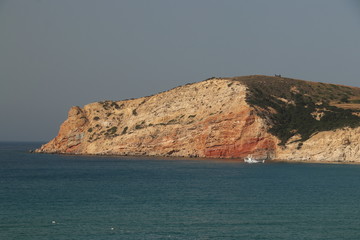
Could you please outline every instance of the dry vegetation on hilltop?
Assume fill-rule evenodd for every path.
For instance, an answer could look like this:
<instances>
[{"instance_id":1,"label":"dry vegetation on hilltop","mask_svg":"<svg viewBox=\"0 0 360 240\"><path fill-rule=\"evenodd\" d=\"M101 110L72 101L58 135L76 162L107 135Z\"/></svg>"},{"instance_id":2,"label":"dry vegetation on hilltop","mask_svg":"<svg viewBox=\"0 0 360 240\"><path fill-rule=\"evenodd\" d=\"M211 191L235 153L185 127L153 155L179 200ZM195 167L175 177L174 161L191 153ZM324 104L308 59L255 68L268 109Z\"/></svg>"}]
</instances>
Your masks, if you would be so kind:
<instances>
[{"instance_id":1,"label":"dry vegetation on hilltop","mask_svg":"<svg viewBox=\"0 0 360 240\"><path fill-rule=\"evenodd\" d=\"M256 107L259 115L269 120L272 127L269 131L281 140L281 144L285 144L289 139L295 135L300 134L301 138L298 141L304 141L310 138L314 134L321 131L333 130L344 127L355 127L360 126L359 108L360 88L351 87L339 85L305 81L280 77L274 77L255 75L256 76L236 77L231 79L244 83L249 89L247 99L248 103Z\"/></svg>"}]
</instances>

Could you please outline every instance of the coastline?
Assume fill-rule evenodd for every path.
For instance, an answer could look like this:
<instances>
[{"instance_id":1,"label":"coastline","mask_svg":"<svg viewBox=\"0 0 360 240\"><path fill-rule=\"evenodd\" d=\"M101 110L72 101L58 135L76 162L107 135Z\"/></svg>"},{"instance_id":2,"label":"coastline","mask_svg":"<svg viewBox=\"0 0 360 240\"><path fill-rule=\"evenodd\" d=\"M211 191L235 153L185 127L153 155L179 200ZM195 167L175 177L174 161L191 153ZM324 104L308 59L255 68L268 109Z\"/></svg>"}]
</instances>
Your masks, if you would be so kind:
<instances>
[{"instance_id":1,"label":"coastline","mask_svg":"<svg viewBox=\"0 0 360 240\"><path fill-rule=\"evenodd\" d=\"M104 153L98 154L92 154L72 153L50 152L52 153L44 152L36 152L34 148L27 151L32 154L42 154L70 156L89 157L113 157L139 159L139 158L165 160L174 160L172 161L181 160L191 160L208 161L231 162L244 162L244 158L214 158L208 157L186 156L172 156L150 155L132 155L108 154ZM335 161L323 160L317 161L319 160L295 160L277 159L275 158L270 160L266 160L265 163L293 163L316 164L345 164L356 165L360 164L360 160L358 161L343 161L339 160Z\"/></svg>"}]
</instances>

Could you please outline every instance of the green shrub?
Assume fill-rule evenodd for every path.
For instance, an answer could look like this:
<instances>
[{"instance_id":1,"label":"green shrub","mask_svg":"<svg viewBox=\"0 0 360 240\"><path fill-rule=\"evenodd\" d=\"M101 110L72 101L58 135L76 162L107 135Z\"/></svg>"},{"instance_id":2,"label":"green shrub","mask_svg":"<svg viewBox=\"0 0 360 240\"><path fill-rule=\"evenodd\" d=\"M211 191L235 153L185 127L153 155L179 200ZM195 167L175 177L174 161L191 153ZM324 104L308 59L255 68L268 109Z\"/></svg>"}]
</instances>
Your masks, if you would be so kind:
<instances>
[{"instance_id":1,"label":"green shrub","mask_svg":"<svg viewBox=\"0 0 360 240\"><path fill-rule=\"evenodd\" d=\"M349 103L350 101L349 102L349 97L347 96L345 96L341 98L340 101L344 103Z\"/></svg>"},{"instance_id":2,"label":"green shrub","mask_svg":"<svg viewBox=\"0 0 360 240\"><path fill-rule=\"evenodd\" d=\"M108 129L105 134L106 135L108 136L115 135L117 131L117 127L113 127L109 129Z\"/></svg>"},{"instance_id":3,"label":"green shrub","mask_svg":"<svg viewBox=\"0 0 360 240\"><path fill-rule=\"evenodd\" d=\"M128 129L127 125L126 128L125 126L121 134L123 135L126 134L126 133Z\"/></svg>"},{"instance_id":4,"label":"green shrub","mask_svg":"<svg viewBox=\"0 0 360 240\"><path fill-rule=\"evenodd\" d=\"M135 129L141 129L145 127L144 123L145 125L145 121L143 121L141 122L135 126Z\"/></svg>"}]
</instances>

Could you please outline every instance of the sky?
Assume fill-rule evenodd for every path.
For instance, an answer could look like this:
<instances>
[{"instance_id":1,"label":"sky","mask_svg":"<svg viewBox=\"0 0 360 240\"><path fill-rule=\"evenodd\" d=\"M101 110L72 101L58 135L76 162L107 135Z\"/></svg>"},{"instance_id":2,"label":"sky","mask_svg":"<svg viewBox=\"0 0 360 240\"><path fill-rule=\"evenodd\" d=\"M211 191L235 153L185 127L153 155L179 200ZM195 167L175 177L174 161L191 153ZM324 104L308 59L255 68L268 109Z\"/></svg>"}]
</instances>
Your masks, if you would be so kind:
<instances>
[{"instance_id":1,"label":"sky","mask_svg":"<svg viewBox=\"0 0 360 240\"><path fill-rule=\"evenodd\" d=\"M227 77L259 74L270 75L279 74L288 77L312 81L343 84L360 87L360 0L222 0L80 0L0 0L0 141L48 141L55 137L71 106L83 106L92 102L107 100L120 100L150 95L192 82L197 82L212 77Z\"/></svg>"}]
</instances>

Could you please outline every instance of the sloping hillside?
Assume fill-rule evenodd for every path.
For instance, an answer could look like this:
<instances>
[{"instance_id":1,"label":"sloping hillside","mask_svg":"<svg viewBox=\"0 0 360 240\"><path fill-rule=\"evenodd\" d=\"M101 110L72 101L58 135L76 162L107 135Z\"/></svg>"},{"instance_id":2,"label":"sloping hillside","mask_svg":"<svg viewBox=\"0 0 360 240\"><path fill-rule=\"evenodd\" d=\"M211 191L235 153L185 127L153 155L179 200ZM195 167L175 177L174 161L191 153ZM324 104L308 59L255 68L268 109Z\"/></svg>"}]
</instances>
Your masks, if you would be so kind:
<instances>
[{"instance_id":1,"label":"sloping hillside","mask_svg":"<svg viewBox=\"0 0 360 240\"><path fill-rule=\"evenodd\" d=\"M300 135L299 141L304 141L308 139L317 132L333 130L345 127L355 127L360 126L360 119L359 115L360 111L360 88L351 87L339 85L305 81L287 78L262 76L248 76L246 77L238 77L233 79L245 84L248 88L247 102L256 108L258 114L264 118L269 120L271 127L269 131L280 139L283 146L293 135Z\"/></svg>"}]
</instances>

